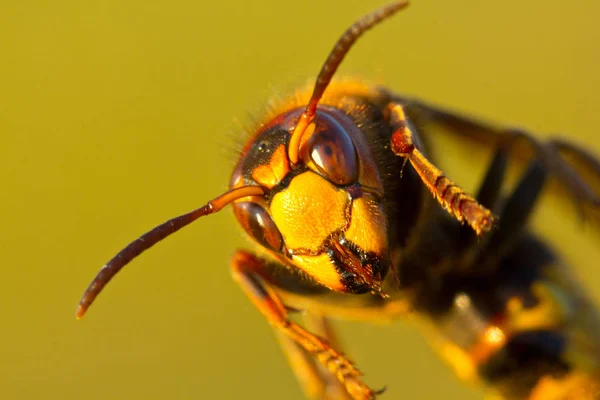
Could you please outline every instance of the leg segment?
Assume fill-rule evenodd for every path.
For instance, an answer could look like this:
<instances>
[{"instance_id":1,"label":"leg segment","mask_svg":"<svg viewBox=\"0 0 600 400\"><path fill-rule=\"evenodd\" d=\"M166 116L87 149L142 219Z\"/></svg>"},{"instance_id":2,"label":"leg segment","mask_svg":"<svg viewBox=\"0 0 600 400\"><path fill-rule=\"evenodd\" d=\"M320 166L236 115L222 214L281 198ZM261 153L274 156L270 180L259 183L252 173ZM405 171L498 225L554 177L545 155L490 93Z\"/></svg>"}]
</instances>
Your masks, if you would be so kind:
<instances>
[{"instance_id":1,"label":"leg segment","mask_svg":"<svg viewBox=\"0 0 600 400\"><path fill-rule=\"evenodd\" d=\"M306 351L295 341L282 332L276 330L275 334L290 365L305 395L308 399L317 400L325 399L326 385L322 378L321 372L317 363L313 356Z\"/></svg>"},{"instance_id":2,"label":"leg segment","mask_svg":"<svg viewBox=\"0 0 600 400\"><path fill-rule=\"evenodd\" d=\"M493 210L495 208L500 197L508 164L509 151L508 146L500 146L496 151L479 190L477 196L478 202L482 205Z\"/></svg>"},{"instance_id":3,"label":"leg segment","mask_svg":"<svg viewBox=\"0 0 600 400\"><path fill-rule=\"evenodd\" d=\"M318 400L352 400L345 388L330 371L317 362L314 357L307 352L294 341L282 333L277 332L277 336L287 358L305 393L308 398ZM308 313L303 316L308 327L318 335L325 338L329 344L336 348L340 348L331 325L324 316Z\"/></svg>"},{"instance_id":4,"label":"leg segment","mask_svg":"<svg viewBox=\"0 0 600 400\"><path fill-rule=\"evenodd\" d=\"M534 160L530 164L516 187L506 201L500 214L500 223L498 229L492 233L482 253L496 257L504 253L518 239L526 224L529 216L532 212L541 193L547 177L547 169L538 161Z\"/></svg>"},{"instance_id":5,"label":"leg segment","mask_svg":"<svg viewBox=\"0 0 600 400\"><path fill-rule=\"evenodd\" d=\"M507 170L509 154L509 150L508 146L499 146L496 151L477 194L477 201L483 206L495 212L498 203L501 197L502 188ZM458 256L460 260L458 264L461 269L469 268L467 266L471 265L474 258L481 243L468 226L462 225L459 230L457 241Z\"/></svg>"},{"instance_id":6,"label":"leg segment","mask_svg":"<svg viewBox=\"0 0 600 400\"><path fill-rule=\"evenodd\" d=\"M597 156L582 148L566 141L557 138L542 145L535 137L528 133L520 130L508 130L457 114L457 113L411 99L405 98L388 93L391 99L403 105L405 111L411 120L422 126L428 131L436 132L441 129L449 133L467 139L474 143L489 147L496 147L506 143L516 146L512 153L516 160L525 163L535 156L547 169L549 174L555 177L567 190L570 197L574 199L580 210L585 216L589 217L596 226L600 226L600 161Z\"/></svg>"},{"instance_id":7,"label":"leg segment","mask_svg":"<svg viewBox=\"0 0 600 400\"><path fill-rule=\"evenodd\" d=\"M334 348L338 349L342 348L337 335L329 319L324 316L311 313L306 313L303 318L308 327L320 336L325 338ZM351 400L350 396L343 386L332 374L320 365L318 367L321 379L324 384L324 394L323 399L332 400Z\"/></svg>"},{"instance_id":8,"label":"leg segment","mask_svg":"<svg viewBox=\"0 0 600 400\"><path fill-rule=\"evenodd\" d=\"M495 265L498 258L511 249L514 243L518 242L525 227L529 216L532 212L541 193L549 171L538 161L534 160L529 165L511 194L504 202L500 211L498 227L488 236L484 242L475 242L472 233L461 229L459 240L461 247L458 256L460 261L456 263L463 270L469 269L479 272L487 271ZM502 157L503 150L498 150L482 185L478 199L488 197L484 193L498 192L491 197L484 200L496 202L500 196L500 189L503 183L501 179L496 179L503 175L505 168L499 168L499 161ZM492 181L498 186L495 190L491 188Z\"/></svg>"},{"instance_id":9,"label":"leg segment","mask_svg":"<svg viewBox=\"0 0 600 400\"><path fill-rule=\"evenodd\" d=\"M476 254L492 254L496 257L507 249L517 239L524 228L529 216L534 208L545 183L549 170L538 160L532 160L511 194L504 202L499 212L499 219L498 228L490 234L485 242L475 242L472 233L463 227L460 233L459 242L461 246L460 255L462 268L479 264L473 262ZM481 204L494 210L501 197L510 148L509 144L505 143L497 149L493 159L480 188L477 199ZM481 265L476 268L481 269Z\"/></svg>"},{"instance_id":10,"label":"leg segment","mask_svg":"<svg viewBox=\"0 0 600 400\"><path fill-rule=\"evenodd\" d=\"M373 400L378 393L367 387L360 378L361 372L342 354L333 349L326 340L309 332L289 319L288 311L272 288L267 285L268 278L265 266L265 261L247 252L238 251L233 258L232 267L232 273L235 281L239 283L244 291L256 306L267 319L276 331L308 353L327 369L343 385L353 400Z\"/></svg>"},{"instance_id":11,"label":"leg segment","mask_svg":"<svg viewBox=\"0 0 600 400\"><path fill-rule=\"evenodd\" d=\"M443 208L461 222L465 222L479 235L488 230L492 227L494 220L491 212L481 205L454 182L448 178L423 155L413 142L412 132L406 120L402 105L395 103L390 103L388 109L390 116L390 121L393 131L391 141L391 148L395 154L408 160L421 178L423 182Z\"/></svg>"}]
</instances>

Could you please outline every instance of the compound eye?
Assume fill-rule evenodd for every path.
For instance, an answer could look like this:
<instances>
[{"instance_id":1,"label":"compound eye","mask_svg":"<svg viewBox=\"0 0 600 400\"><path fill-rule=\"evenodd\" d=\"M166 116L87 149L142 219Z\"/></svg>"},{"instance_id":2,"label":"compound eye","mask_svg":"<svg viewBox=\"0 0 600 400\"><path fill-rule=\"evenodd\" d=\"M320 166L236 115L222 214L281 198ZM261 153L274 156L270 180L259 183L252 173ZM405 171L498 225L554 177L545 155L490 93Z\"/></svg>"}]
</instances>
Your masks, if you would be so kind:
<instances>
[{"instance_id":1,"label":"compound eye","mask_svg":"<svg viewBox=\"0 0 600 400\"><path fill-rule=\"evenodd\" d=\"M264 208L257 203L249 202L240 202L233 205L234 211L236 216L246 232L264 247L277 251L281 250L283 241L281 234L273 220Z\"/></svg>"},{"instance_id":2,"label":"compound eye","mask_svg":"<svg viewBox=\"0 0 600 400\"><path fill-rule=\"evenodd\" d=\"M323 130L317 129L308 142L308 153L312 161L320 172L331 181L337 184L343 185L355 182L358 174L358 161L356 151L353 143L348 134L341 125L334 121L330 121Z\"/></svg>"}]
</instances>

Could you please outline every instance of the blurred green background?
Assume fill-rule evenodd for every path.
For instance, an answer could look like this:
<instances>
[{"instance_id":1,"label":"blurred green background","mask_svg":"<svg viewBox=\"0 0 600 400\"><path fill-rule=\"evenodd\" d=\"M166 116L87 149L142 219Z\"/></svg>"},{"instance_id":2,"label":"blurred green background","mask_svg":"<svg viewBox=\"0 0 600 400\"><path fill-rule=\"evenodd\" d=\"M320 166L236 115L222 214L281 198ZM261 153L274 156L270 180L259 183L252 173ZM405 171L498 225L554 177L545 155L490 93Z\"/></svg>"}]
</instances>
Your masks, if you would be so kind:
<instances>
[{"instance_id":1,"label":"blurred green background","mask_svg":"<svg viewBox=\"0 0 600 400\"><path fill-rule=\"evenodd\" d=\"M0 399L303 399L268 326L229 276L229 258L236 247L246 245L229 210L202 220L146 253L113 282L82 321L74 320L75 303L99 267L126 244L157 223L191 209L222 192L227 187L241 125L270 97L315 76L336 38L352 21L384 2L363 0L282 2L278 1L34 1L3 0L0 6L0 213L3 227L0 231L2 274L0 282ZM600 47L599 2L592 0L565 1L553 0L485 2L477 0L436 1L414 0L410 8L361 39L340 72L369 77L399 91L492 120L527 127L541 135L559 132L599 153ZM389 386L384 399L479 399L481 395L456 380L413 327L403 323L386 327L342 322L344 342L373 387ZM549 234L587 283L596 300L600 299L598 235L577 225L572 208L536 215L536 227ZM474 166L450 155L450 164L460 171Z\"/></svg>"}]
</instances>

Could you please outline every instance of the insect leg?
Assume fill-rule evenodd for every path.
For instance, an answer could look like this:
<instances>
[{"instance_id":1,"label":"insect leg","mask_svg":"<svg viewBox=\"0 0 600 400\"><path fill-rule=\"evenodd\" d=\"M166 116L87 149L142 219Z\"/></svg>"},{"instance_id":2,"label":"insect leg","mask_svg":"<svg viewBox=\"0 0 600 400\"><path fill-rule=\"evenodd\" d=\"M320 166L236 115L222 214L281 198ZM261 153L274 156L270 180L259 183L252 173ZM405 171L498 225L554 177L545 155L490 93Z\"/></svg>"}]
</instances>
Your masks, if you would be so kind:
<instances>
[{"instance_id":1,"label":"insect leg","mask_svg":"<svg viewBox=\"0 0 600 400\"><path fill-rule=\"evenodd\" d=\"M487 170L476 197L477 201L483 206L495 212L501 196L502 189L508 165L509 151L509 145L497 147L492 160ZM473 264L474 259L477 254L477 250L481 247L481 240L474 235L471 228L464 225L459 228L457 239L457 255L460 261L456 264L461 269L466 269Z\"/></svg>"},{"instance_id":2,"label":"insect leg","mask_svg":"<svg viewBox=\"0 0 600 400\"><path fill-rule=\"evenodd\" d=\"M549 171L567 190L570 196L575 200L581 211L592 211L592 215L585 215L595 217L594 222L600 225L600 160L590 152L572 143L559 139L555 139L544 145L529 133L519 130L506 130L487 123L463 116L448 110L414 100L390 94L391 98L403 105L405 111L411 120L426 131L436 132L441 129L451 134L469 139L473 143L488 147L497 146L507 141L518 142L512 154L520 162L527 161L534 157L540 159Z\"/></svg>"},{"instance_id":3,"label":"insect leg","mask_svg":"<svg viewBox=\"0 0 600 400\"><path fill-rule=\"evenodd\" d=\"M507 250L517 240L527 221L528 217L532 211L544 185L549 170L538 160L532 160L512 193L505 201L499 213L499 219L498 228L487 237L484 242L478 241L470 231L462 227L460 231L458 241L460 248L460 260L457 264L462 270L476 266L480 272L482 268L479 262L474 262L478 255L493 254L495 258L502 252ZM496 151L493 159L480 188L477 198L484 206L494 209L501 197L501 191L507 166L509 145L499 147Z\"/></svg>"},{"instance_id":4,"label":"insect leg","mask_svg":"<svg viewBox=\"0 0 600 400\"><path fill-rule=\"evenodd\" d=\"M496 257L512 245L519 236L526 224L528 217L532 212L542 190L548 174L548 170L544 167L540 161L534 160L529 165L518 184L506 201L500 213L500 217L501 222L496 230L492 232L486 245L483 254L492 254Z\"/></svg>"},{"instance_id":5,"label":"insect leg","mask_svg":"<svg viewBox=\"0 0 600 400\"><path fill-rule=\"evenodd\" d=\"M332 348L326 340L311 333L289 319L288 311L275 292L267 283L268 279L265 261L247 252L239 251L234 255L232 266L232 273L234 278L259 310L267 319L276 331L284 335L310 354L336 377L354 400L367 400L374 399L377 393L365 385L360 378L361 372L342 354Z\"/></svg>"},{"instance_id":6,"label":"insect leg","mask_svg":"<svg viewBox=\"0 0 600 400\"><path fill-rule=\"evenodd\" d=\"M321 378L321 373L313 356L307 352L295 341L282 332L276 330L275 334L290 365L307 398L316 400L324 398L325 388L325 384Z\"/></svg>"},{"instance_id":7,"label":"insect leg","mask_svg":"<svg viewBox=\"0 0 600 400\"><path fill-rule=\"evenodd\" d=\"M444 175L442 171L432 164L416 146L413 142L412 132L406 120L403 107L397 103L389 103L388 108L392 127L391 148L395 154L408 160L439 204L460 222L465 222L479 235L491 228L494 220L491 212L481 205L454 182Z\"/></svg>"},{"instance_id":8,"label":"insect leg","mask_svg":"<svg viewBox=\"0 0 600 400\"><path fill-rule=\"evenodd\" d=\"M283 333L277 331L277 337L291 366L307 397L311 399L328 400L350 400L352 399L344 387L331 372L330 372L312 356L293 340ZM334 348L339 348L333 329L328 320L323 316L310 313L305 313L303 318L309 328L317 334L325 338Z\"/></svg>"},{"instance_id":9,"label":"insect leg","mask_svg":"<svg viewBox=\"0 0 600 400\"><path fill-rule=\"evenodd\" d=\"M493 210L495 209L500 198L508 164L509 152L508 146L499 146L496 151L477 194L477 201L483 206Z\"/></svg>"}]
</instances>

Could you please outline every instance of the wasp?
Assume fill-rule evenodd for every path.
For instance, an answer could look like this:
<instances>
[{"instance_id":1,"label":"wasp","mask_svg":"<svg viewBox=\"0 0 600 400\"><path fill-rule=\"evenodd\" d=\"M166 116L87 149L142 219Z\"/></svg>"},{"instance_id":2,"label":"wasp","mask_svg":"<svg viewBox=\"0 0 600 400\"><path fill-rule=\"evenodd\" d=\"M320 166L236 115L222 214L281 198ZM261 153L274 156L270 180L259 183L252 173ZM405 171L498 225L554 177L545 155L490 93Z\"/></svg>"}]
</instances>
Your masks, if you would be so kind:
<instances>
[{"instance_id":1,"label":"wasp","mask_svg":"<svg viewBox=\"0 0 600 400\"><path fill-rule=\"evenodd\" d=\"M231 178L230 190L195 210L165 222L136 239L104 265L81 298L76 314L81 318L107 283L130 261L161 240L194 221L231 205L239 224L257 245L257 251L237 250L230 265L234 279L273 328L308 398L371 400L383 391L373 389L364 382L361 372L340 349L329 321L331 317L372 321L416 317L433 332L433 344L462 381L482 383L492 395L506 399L600 399L600 344L595 338L600 332L600 319L595 307L549 245L529 230L527 222L550 176L560 182L585 216L598 224L600 160L584 149L561 139L541 141L525 131L501 128L450 112L356 80L331 81L338 67L360 35L407 6L407 1L394 1L359 19L342 34L327 58L312 88L300 91L271 111L246 142ZM431 126L440 127L456 135L492 147L493 155L476 195L471 195L436 166L431 155ZM525 165L514 187L503 191L512 159ZM291 317L302 310L310 330Z\"/></svg>"}]
</instances>

